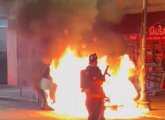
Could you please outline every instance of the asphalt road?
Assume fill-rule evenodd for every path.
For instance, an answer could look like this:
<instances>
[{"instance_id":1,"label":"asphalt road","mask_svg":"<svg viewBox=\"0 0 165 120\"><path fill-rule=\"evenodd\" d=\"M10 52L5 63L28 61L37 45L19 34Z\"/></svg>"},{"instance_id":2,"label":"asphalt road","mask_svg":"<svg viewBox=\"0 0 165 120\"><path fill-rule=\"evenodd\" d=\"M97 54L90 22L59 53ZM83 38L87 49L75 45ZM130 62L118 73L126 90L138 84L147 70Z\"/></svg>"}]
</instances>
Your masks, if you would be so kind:
<instances>
[{"instance_id":1,"label":"asphalt road","mask_svg":"<svg viewBox=\"0 0 165 120\"><path fill-rule=\"evenodd\" d=\"M0 100L0 120L86 120L84 119L71 118L63 115L58 115L54 113L56 112L52 111L41 111L39 107L36 103L28 102L24 102L8 101Z\"/></svg>"},{"instance_id":2,"label":"asphalt road","mask_svg":"<svg viewBox=\"0 0 165 120\"><path fill-rule=\"evenodd\" d=\"M28 102L24 102L8 101L0 100L0 120L86 120L85 118L83 119L77 118L73 118L66 116L62 115L58 115L53 111L41 111L36 103ZM149 117L140 117L142 118L130 119L131 120L164 120L162 119L155 118ZM107 120L112 120L110 119L109 119ZM119 119L117 120L122 120L120 119ZM124 120L129 120L127 119L126 119Z\"/></svg>"}]
</instances>

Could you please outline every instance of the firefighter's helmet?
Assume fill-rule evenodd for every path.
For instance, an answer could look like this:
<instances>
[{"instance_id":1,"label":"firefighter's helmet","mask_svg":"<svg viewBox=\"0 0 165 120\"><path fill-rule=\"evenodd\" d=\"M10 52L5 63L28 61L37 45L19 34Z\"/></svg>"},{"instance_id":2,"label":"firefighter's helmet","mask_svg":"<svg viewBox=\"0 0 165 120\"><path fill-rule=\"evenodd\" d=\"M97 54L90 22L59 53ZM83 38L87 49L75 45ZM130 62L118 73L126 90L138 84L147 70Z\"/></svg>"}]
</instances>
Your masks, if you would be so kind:
<instances>
[{"instance_id":1,"label":"firefighter's helmet","mask_svg":"<svg viewBox=\"0 0 165 120\"><path fill-rule=\"evenodd\" d=\"M97 61L98 58L96 53L92 54L89 56L89 62L90 64Z\"/></svg>"}]
</instances>

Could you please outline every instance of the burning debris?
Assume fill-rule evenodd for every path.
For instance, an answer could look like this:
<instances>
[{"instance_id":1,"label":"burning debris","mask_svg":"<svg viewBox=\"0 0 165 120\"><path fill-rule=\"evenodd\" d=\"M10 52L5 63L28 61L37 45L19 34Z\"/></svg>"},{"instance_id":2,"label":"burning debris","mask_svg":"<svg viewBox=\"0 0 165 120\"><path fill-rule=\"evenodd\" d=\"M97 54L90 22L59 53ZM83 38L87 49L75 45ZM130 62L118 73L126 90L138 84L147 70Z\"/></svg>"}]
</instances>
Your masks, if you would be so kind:
<instances>
[{"instance_id":1,"label":"burning debris","mask_svg":"<svg viewBox=\"0 0 165 120\"><path fill-rule=\"evenodd\" d=\"M82 57L78 57L75 52L68 48L67 50L61 59L57 67L54 66L54 61L50 66L51 69L50 74L57 85L56 100L57 101L53 104L49 104L54 110L55 108L56 113L61 114L68 115L74 117L85 117L87 116L87 112L85 106L85 97L83 93L81 92L80 83L80 70L85 67L88 62L88 58L86 56ZM111 77L106 76L106 81L104 84L104 90L106 94L110 99L110 103L106 102L105 104L107 107L106 106L105 117L108 118L131 118L140 116L142 114L141 110L137 108L137 105L135 100L134 99L137 95L137 91L134 84L129 80L129 77L133 75L131 71L135 69L133 62L129 59L128 55L126 55L122 57L120 62L120 66L117 67L117 71L113 71L112 69L109 69L108 72L111 73ZM105 71L107 61L106 57L101 57L98 63L101 69ZM50 101L47 102L50 103ZM68 63L69 60L69 65Z\"/></svg>"}]
</instances>

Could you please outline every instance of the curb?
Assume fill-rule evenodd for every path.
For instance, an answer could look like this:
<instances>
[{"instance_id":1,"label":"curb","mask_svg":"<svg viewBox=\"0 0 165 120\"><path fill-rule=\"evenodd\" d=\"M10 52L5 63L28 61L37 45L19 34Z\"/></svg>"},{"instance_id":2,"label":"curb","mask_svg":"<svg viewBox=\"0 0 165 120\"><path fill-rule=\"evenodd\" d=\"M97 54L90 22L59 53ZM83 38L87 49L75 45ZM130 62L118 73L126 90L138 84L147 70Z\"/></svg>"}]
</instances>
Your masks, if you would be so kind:
<instances>
[{"instance_id":1,"label":"curb","mask_svg":"<svg viewBox=\"0 0 165 120\"><path fill-rule=\"evenodd\" d=\"M25 98L14 97L4 96L0 96L0 100L6 100L10 101L23 102L32 102L37 103L39 101L37 99L33 99Z\"/></svg>"}]
</instances>

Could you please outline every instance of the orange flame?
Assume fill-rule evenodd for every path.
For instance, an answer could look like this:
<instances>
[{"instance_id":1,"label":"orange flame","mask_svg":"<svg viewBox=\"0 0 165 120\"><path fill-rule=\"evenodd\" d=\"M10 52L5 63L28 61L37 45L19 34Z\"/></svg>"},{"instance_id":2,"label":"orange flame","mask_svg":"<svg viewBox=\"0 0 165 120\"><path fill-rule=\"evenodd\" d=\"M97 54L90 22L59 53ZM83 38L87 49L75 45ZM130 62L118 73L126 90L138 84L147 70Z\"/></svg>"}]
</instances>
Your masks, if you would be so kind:
<instances>
[{"instance_id":1,"label":"orange flame","mask_svg":"<svg viewBox=\"0 0 165 120\"><path fill-rule=\"evenodd\" d=\"M141 114L140 110L136 108L136 104L133 99L137 97L137 92L134 86L129 79L130 76L132 76L132 70L135 70L135 67L132 61L130 60L128 55L125 55L121 57L120 67L119 65L118 71L115 75L108 79L106 80L110 83L108 84L106 84L104 88L106 89L104 90L106 94L111 100L110 104L107 106L115 106L117 107L115 111L107 109L105 113L106 116L112 118L131 118L140 116Z\"/></svg>"},{"instance_id":2,"label":"orange flame","mask_svg":"<svg viewBox=\"0 0 165 120\"><path fill-rule=\"evenodd\" d=\"M81 57L79 57L69 48L68 47L65 53L61 59L57 67L54 66L54 60L50 66L51 71L50 74L57 85L56 97L56 101L55 104L51 104L49 101L49 105L53 108L54 108L56 113L66 115L77 117L87 117L87 111L85 105L85 97L84 93L81 92L80 87L80 70L84 69L87 66L88 62L88 58L87 56ZM111 99L110 103L106 104L107 108L105 112L105 117L108 118L131 118L140 116L141 114L140 110L136 108L136 105L133 99L137 96L137 92L134 86L129 79L131 75L131 70L135 70L135 67L132 61L130 60L128 55L125 55L121 57L120 67L119 65L118 70L117 74L113 74L113 70L109 70L107 71L111 73L111 77L106 77L106 81L103 87L104 87L105 94ZM104 57L100 58L98 62L98 65L102 71L104 71L106 67L106 61L107 59L105 55ZM117 108L116 110L110 109L108 109L114 107L112 106L116 106Z\"/></svg>"}]
</instances>

